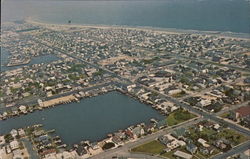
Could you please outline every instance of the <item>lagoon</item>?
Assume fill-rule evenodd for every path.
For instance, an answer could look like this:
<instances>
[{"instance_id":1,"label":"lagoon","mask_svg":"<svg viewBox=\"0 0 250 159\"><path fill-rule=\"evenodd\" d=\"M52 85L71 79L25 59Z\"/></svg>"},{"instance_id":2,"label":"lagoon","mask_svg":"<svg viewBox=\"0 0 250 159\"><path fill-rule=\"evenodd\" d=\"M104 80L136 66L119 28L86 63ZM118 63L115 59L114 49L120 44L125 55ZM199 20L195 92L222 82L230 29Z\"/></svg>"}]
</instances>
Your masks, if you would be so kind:
<instances>
[{"instance_id":1,"label":"lagoon","mask_svg":"<svg viewBox=\"0 0 250 159\"><path fill-rule=\"evenodd\" d=\"M6 66L8 63L10 55L9 51L3 48L1 48L1 63L0 61L1 67L0 72L3 71L11 70L19 68L25 66L29 66L34 64L49 63L60 59L60 58L53 54L41 55L42 56L32 57L30 62L27 64L20 65L14 66L9 66L11 67Z\"/></svg>"},{"instance_id":2,"label":"lagoon","mask_svg":"<svg viewBox=\"0 0 250 159\"><path fill-rule=\"evenodd\" d=\"M164 116L160 114L150 106L142 103L130 97L125 95L118 92L109 92L109 93L102 95L94 97L81 100L80 103L75 103L60 105L56 107L34 112L29 114L13 118L8 119L4 121L0 121L0 134L8 133L11 129L16 128L20 128L35 124L43 124L45 129L55 129L57 134L62 138L63 142L69 145L76 144L83 140L88 140L93 142L101 140L107 137L107 134L112 133L119 130L125 129L130 126L145 122L145 123L149 122L151 118L159 119L164 119Z\"/></svg>"}]
</instances>

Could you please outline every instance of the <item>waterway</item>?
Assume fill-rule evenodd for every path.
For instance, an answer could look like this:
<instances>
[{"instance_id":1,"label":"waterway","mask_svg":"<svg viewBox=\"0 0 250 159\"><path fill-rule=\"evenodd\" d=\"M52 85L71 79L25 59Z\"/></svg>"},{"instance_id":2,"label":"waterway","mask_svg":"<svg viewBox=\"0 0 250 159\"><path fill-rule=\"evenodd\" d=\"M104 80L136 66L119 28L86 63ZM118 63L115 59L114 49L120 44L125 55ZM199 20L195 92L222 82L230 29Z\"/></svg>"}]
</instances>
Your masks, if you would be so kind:
<instances>
[{"instance_id":1,"label":"waterway","mask_svg":"<svg viewBox=\"0 0 250 159\"><path fill-rule=\"evenodd\" d=\"M0 70L3 71L11 70L25 66L29 66L35 64L45 63L49 63L53 61L55 61L61 59L56 56L57 55L51 54L45 55L34 57L33 56L30 62L31 63L15 66L9 66L11 67L6 66L9 60L10 55L9 51L3 48L1 50L1 57L0 55L1 63L1 68Z\"/></svg>"},{"instance_id":2,"label":"waterway","mask_svg":"<svg viewBox=\"0 0 250 159\"><path fill-rule=\"evenodd\" d=\"M8 133L11 129L15 128L19 128L35 124L43 124L46 129L55 129L57 134L61 137L64 143L71 145L79 142L83 140L98 141L103 139L107 137L107 134L112 133L119 130L124 129L132 125L138 124L142 122L149 122L151 118L160 119L165 118L155 110L148 105L146 105L132 98L118 92L109 92L109 93L102 95L94 97L81 100L80 103L75 103L60 105L56 107L35 112L30 114L9 119L4 121L0 121L0 134Z\"/></svg>"}]
</instances>

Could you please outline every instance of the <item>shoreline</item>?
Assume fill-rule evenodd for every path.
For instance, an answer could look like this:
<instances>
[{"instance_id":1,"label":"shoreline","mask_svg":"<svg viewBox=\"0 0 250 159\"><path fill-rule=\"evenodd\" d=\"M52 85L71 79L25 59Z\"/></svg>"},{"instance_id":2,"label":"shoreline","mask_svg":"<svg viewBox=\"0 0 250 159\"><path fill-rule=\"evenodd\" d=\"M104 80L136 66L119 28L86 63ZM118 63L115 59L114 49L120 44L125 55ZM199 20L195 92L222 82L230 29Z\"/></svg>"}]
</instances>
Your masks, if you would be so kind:
<instances>
[{"instance_id":1,"label":"shoreline","mask_svg":"<svg viewBox=\"0 0 250 159\"><path fill-rule=\"evenodd\" d=\"M128 29L133 29L143 31L151 31L160 33L175 34L194 34L211 36L215 36L227 38L235 38L239 39L250 40L250 34L246 33L241 33L226 31L207 31L197 30L187 29L167 28L156 27L144 26L139 26L119 25L114 25L94 24L73 24L75 23L67 24L61 24L53 23L42 21L41 20L29 17L29 18L24 19L25 22L28 23L35 25L39 25L45 27L59 28L62 30L66 28L70 28L75 27L81 29L91 28L108 29L123 29L121 28Z\"/></svg>"}]
</instances>

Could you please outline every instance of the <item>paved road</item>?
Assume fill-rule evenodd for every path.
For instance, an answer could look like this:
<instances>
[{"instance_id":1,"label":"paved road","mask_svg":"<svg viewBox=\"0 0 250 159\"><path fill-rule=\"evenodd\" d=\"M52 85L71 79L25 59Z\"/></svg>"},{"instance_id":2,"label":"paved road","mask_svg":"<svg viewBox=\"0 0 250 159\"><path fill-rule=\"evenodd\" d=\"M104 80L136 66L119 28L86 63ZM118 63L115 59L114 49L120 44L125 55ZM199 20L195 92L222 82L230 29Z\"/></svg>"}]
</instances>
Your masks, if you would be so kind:
<instances>
[{"instance_id":1,"label":"paved road","mask_svg":"<svg viewBox=\"0 0 250 159\"><path fill-rule=\"evenodd\" d=\"M250 141L248 141L238 146L233 148L227 152L216 156L212 158L215 159L226 159L226 158L235 154L237 154L245 151L249 149L250 149Z\"/></svg>"},{"instance_id":2,"label":"paved road","mask_svg":"<svg viewBox=\"0 0 250 159\"><path fill-rule=\"evenodd\" d=\"M135 83L153 92L155 92L164 97L171 102L176 104L192 112L201 116L206 119L214 121L220 124L228 126L228 127L237 131L247 136L250 136L250 131L236 125L232 123L226 121L217 117L213 114L211 114L207 112L198 110L183 102L178 101L178 100L161 93L161 92L158 91L150 88L139 83ZM128 79L126 79L107 69L98 65L94 64L68 53L65 51L58 48L55 48L39 41L37 40L36 39L37 42L46 46L50 48L58 51L80 61L89 65L95 68L101 69L112 75L114 77L116 77L122 81L126 81L128 84L132 84L132 82ZM247 72L250 72L249 70L244 70L244 69L233 66L231 66L225 65L225 67L231 68ZM103 153L100 155L95 155L98 156L99 158L103 158L103 156L108 155L115 152L110 151L105 152L107 153ZM144 139L140 139L137 143L143 143L145 142ZM149 135L153 137L148 137L147 138L146 142L148 139L149 138L153 139L157 137L153 135ZM187 58L193 60L197 60L197 59L186 57L180 57L183 58ZM127 147L131 145L131 144L127 144L123 147ZM201 60L204 62L209 62L206 60Z\"/></svg>"},{"instance_id":3,"label":"paved road","mask_svg":"<svg viewBox=\"0 0 250 159\"><path fill-rule=\"evenodd\" d=\"M107 74L108 73L114 77L118 78L122 81L124 81L131 84L133 83L130 80L123 78L119 76L115 73L109 70L104 67L102 67L96 64L94 64L90 62L76 56L68 53L67 51L51 46L43 42L39 41L35 39L32 39L38 43L42 44L43 45L47 46L47 47L57 51L66 55L82 62L89 65L90 66L94 67L95 68L104 70Z\"/></svg>"},{"instance_id":4,"label":"paved road","mask_svg":"<svg viewBox=\"0 0 250 159\"><path fill-rule=\"evenodd\" d=\"M24 138L20 140L24 143L25 147L26 147L31 159L40 159L40 158L35 150L33 150L33 147L31 143L28 139Z\"/></svg>"},{"instance_id":5,"label":"paved road","mask_svg":"<svg viewBox=\"0 0 250 159\"><path fill-rule=\"evenodd\" d=\"M178 100L161 93L161 92L158 91L150 88L139 83L138 84L146 89L151 90L153 92L155 92L166 98L167 100L180 106L190 111L196 113L194 114L198 114L206 119L212 120L220 124L228 126L228 127L238 131L247 136L250 136L250 131L236 125L232 123L226 121L215 116L215 114L211 114L207 112L198 110L191 106L183 102L179 102Z\"/></svg>"},{"instance_id":6,"label":"paved road","mask_svg":"<svg viewBox=\"0 0 250 159\"><path fill-rule=\"evenodd\" d=\"M237 71L249 73L250 71L249 69L235 66L231 65L221 64L211 61L208 60L203 58L198 58L200 59L185 56L181 55L169 55L172 57L178 58L187 59L199 62L202 62L218 66L225 67L232 69L239 70Z\"/></svg>"},{"instance_id":7,"label":"paved road","mask_svg":"<svg viewBox=\"0 0 250 159\"><path fill-rule=\"evenodd\" d=\"M144 154L138 154L130 153L126 153L123 155L119 155L119 157L133 158L144 159L167 159L160 156L156 156Z\"/></svg>"},{"instance_id":8,"label":"paved road","mask_svg":"<svg viewBox=\"0 0 250 159\"><path fill-rule=\"evenodd\" d=\"M154 140L160 136L165 134L170 133L179 128L183 127L187 127L199 122L203 120L202 118L196 118L191 120L190 120L183 123L178 124L178 125L166 128L159 131L153 134L148 135L136 141L127 143L121 147L119 148L108 150L102 153L96 155L92 157L89 158L94 159L106 159L113 158L111 157L117 155L119 156L128 155L128 152L130 149L140 145L151 141Z\"/></svg>"},{"instance_id":9,"label":"paved road","mask_svg":"<svg viewBox=\"0 0 250 159\"><path fill-rule=\"evenodd\" d=\"M232 110L234 110L243 106L246 106L250 101L247 101L242 103L234 105L231 106L227 109L222 110L216 113L217 116L222 114L226 112L228 112Z\"/></svg>"}]
</instances>

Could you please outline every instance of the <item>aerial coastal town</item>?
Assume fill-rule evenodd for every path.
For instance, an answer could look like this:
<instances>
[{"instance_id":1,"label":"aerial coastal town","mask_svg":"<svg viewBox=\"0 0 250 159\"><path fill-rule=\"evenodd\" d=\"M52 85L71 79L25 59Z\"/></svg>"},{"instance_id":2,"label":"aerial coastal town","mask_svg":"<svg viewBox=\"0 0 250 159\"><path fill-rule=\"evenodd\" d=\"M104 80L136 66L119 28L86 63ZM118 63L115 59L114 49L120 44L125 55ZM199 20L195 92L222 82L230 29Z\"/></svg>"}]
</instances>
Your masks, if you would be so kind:
<instances>
[{"instance_id":1,"label":"aerial coastal town","mask_svg":"<svg viewBox=\"0 0 250 159\"><path fill-rule=\"evenodd\" d=\"M22 21L9 22L2 24L1 47L9 53L8 61L0 66L8 68L0 71L0 128L2 123L38 112L42 112L48 109L56 109L62 105L81 101L111 92L117 92L135 99L163 115L165 119L159 120L153 118L144 123L138 123L122 130L106 134L106 138L94 142L87 139L71 145L65 144L63 139L57 133L56 129L46 129L43 124L30 125L26 127L17 127L4 134L0 134L0 159L82 159L86 158L97 159L117 158L122 159L136 158L169 159L179 158L184 159L202 159L206 158L221 159L249 159L250 153L250 39L234 36L229 36L219 32L182 31L147 28L135 28L115 26L89 26L68 24L62 25L40 23L30 19ZM45 62L30 64L34 58L38 58L43 56L53 57L57 60L47 63Z\"/></svg>"}]
</instances>

